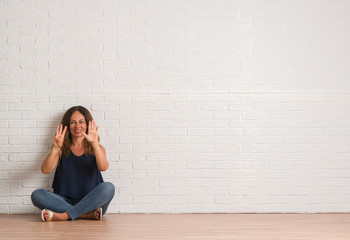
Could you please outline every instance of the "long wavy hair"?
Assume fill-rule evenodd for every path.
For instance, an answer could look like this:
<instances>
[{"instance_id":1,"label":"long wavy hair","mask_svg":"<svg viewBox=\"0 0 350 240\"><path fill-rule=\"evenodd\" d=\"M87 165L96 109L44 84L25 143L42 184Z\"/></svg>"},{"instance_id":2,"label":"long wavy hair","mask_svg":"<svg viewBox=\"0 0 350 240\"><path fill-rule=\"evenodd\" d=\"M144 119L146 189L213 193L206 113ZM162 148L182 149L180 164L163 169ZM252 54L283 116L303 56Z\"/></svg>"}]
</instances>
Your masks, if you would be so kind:
<instances>
[{"instance_id":1,"label":"long wavy hair","mask_svg":"<svg viewBox=\"0 0 350 240\"><path fill-rule=\"evenodd\" d=\"M66 111L62 118L61 123L64 126L62 127L67 126L67 130L65 134L62 149L62 153L67 157L68 157L71 150L70 148L72 143L72 136L70 130L70 119L73 113L77 112L78 111L84 116L87 127L86 132L87 135L88 133L88 127L89 121L93 121L93 118L89 110L82 106L74 106L72 107ZM84 138L84 154L87 155L91 155L93 154L93 150L92 146L86 138ZM98 142L100 142L100 137L98 137Z\"/></svg>"}]
</instances>

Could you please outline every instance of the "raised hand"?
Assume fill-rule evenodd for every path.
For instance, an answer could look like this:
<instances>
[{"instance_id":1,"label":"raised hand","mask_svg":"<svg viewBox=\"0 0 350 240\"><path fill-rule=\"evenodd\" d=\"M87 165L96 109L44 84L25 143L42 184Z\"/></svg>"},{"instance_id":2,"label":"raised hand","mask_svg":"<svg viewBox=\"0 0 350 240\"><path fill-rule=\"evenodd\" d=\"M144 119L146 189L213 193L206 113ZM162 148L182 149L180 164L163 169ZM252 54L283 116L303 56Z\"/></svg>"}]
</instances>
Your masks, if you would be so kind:
<instances>
[{"instance_id":1,"label":"raised hand","mask_svg":"<svg viewBox=\"0 0 350 240\"><path fill-rule=\"evenodd\" d=\"M61 124L62 125L58 126L57 125L56 134L54 138L54 146L57 147L61 148L63 145L64 138L67 128L67 126L64 127L64 129L63 129L63 125Z\"/></svg>"},{"instance_id":2,"label":"raised hand","mask_svg":"<svg viewBox=\"0 0 350 240\"><path fill-rule=\"evenodd\" d=\"M91 121L89 121L88 128L88 134L87 134L84 132L82 132L82 133L87 140L91 143L95 142L98 143L98 135L99 137L98 132L99 126L96 126L95 121L93 120Z\"/></svg>"}]
</instances>

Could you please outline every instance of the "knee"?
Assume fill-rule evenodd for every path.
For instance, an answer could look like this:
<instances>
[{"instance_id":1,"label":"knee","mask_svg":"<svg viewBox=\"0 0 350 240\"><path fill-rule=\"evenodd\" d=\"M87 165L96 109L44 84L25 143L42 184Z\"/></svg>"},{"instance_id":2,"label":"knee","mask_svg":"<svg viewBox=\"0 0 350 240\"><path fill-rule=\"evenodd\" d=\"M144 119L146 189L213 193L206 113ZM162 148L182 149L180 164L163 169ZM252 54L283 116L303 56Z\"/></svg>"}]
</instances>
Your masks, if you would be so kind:
<instances>
[{"instance_id":1,"label":"knee","mask_svg":"<svg viewBox=\"0 0 350 240\"><path fill-rule=\"evenodd\" d=\"M104 191L112 197L114 196L115 192L115 188L113 184L109 182L102 182L104 183L100 183L103 185Z\"/></svg>"},{"instance_id":2,"label":"knee","mask_svg":"<svg viewBox=\"0 0 350 240\"><path fill-rule=\"evenodd\" d=\"M31 195L31 199L33 204L36 205L40 200L44 194L46 190L44 189L38 189L34 191L33 191Z\"/></svg>"},{"instance_id":3,"label":"knee","mask_svg":"<svg viewBox=\"0 0 350 240\"><path fill-rule=\"evenodd\" d=\"M36 199L40 196L41 196L44 190L45 189L38 189L34 191L33 191L31 195L32 200L35 199Z\"/></svg>"}]
</instances>

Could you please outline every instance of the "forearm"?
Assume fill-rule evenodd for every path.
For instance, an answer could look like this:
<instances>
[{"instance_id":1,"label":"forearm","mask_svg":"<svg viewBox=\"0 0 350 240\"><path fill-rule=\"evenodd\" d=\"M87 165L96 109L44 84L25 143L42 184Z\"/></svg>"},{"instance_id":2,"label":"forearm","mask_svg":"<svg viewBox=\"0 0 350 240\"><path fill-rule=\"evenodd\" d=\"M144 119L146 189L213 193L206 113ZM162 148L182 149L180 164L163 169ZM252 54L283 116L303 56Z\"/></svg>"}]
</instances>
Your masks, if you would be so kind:
<instances>
[{"instance_id":1,"label":"forearm","mask_svg":"<svg viewBox=\"0 0 350 240\"><path fill-rule=\"evenodd\" d=\"M94 151L94 156L95 154L96 161L98 168L100 171L104 171L108 169L109 165L108 161L106 157L106 154L104 150L99 144L98 142L94 143L91 143Z\"/></svg>"},{"instance_id":2,"label":"forearm","mask_svg":"<svg viewBox=\"0 0 350 240\"><path fill-rule=\"evenodd\" d=\"M41 167L41 169L42 173L47 174L53 171L56 166L59 160L60 147L53 146L50 151L50 152L44 161Z\"/></svg>"}]
</instances>

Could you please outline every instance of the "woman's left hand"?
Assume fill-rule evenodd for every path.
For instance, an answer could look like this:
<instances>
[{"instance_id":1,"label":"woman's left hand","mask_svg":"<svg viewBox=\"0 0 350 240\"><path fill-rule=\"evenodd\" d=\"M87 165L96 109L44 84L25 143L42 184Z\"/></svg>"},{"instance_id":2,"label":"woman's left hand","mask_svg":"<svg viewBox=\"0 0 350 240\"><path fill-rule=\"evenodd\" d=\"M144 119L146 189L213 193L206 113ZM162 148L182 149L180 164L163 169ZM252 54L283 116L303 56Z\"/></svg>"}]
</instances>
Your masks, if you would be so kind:
<instances>
[{"instance_id":1,"label":"woman's left hand","mask_svg":"<svg viewBox=\"0 0 350 240\"><path fill-rule=\"evenodd\" d=\"M96 126L95 121L93 120L91 121L89 121L88 129L88 133L87 135L84 131L83 133L84 137L91 143L95 142L98 143L98 135L99 137L98 132L99 126Z\"/></svg>"}]
</instances>

